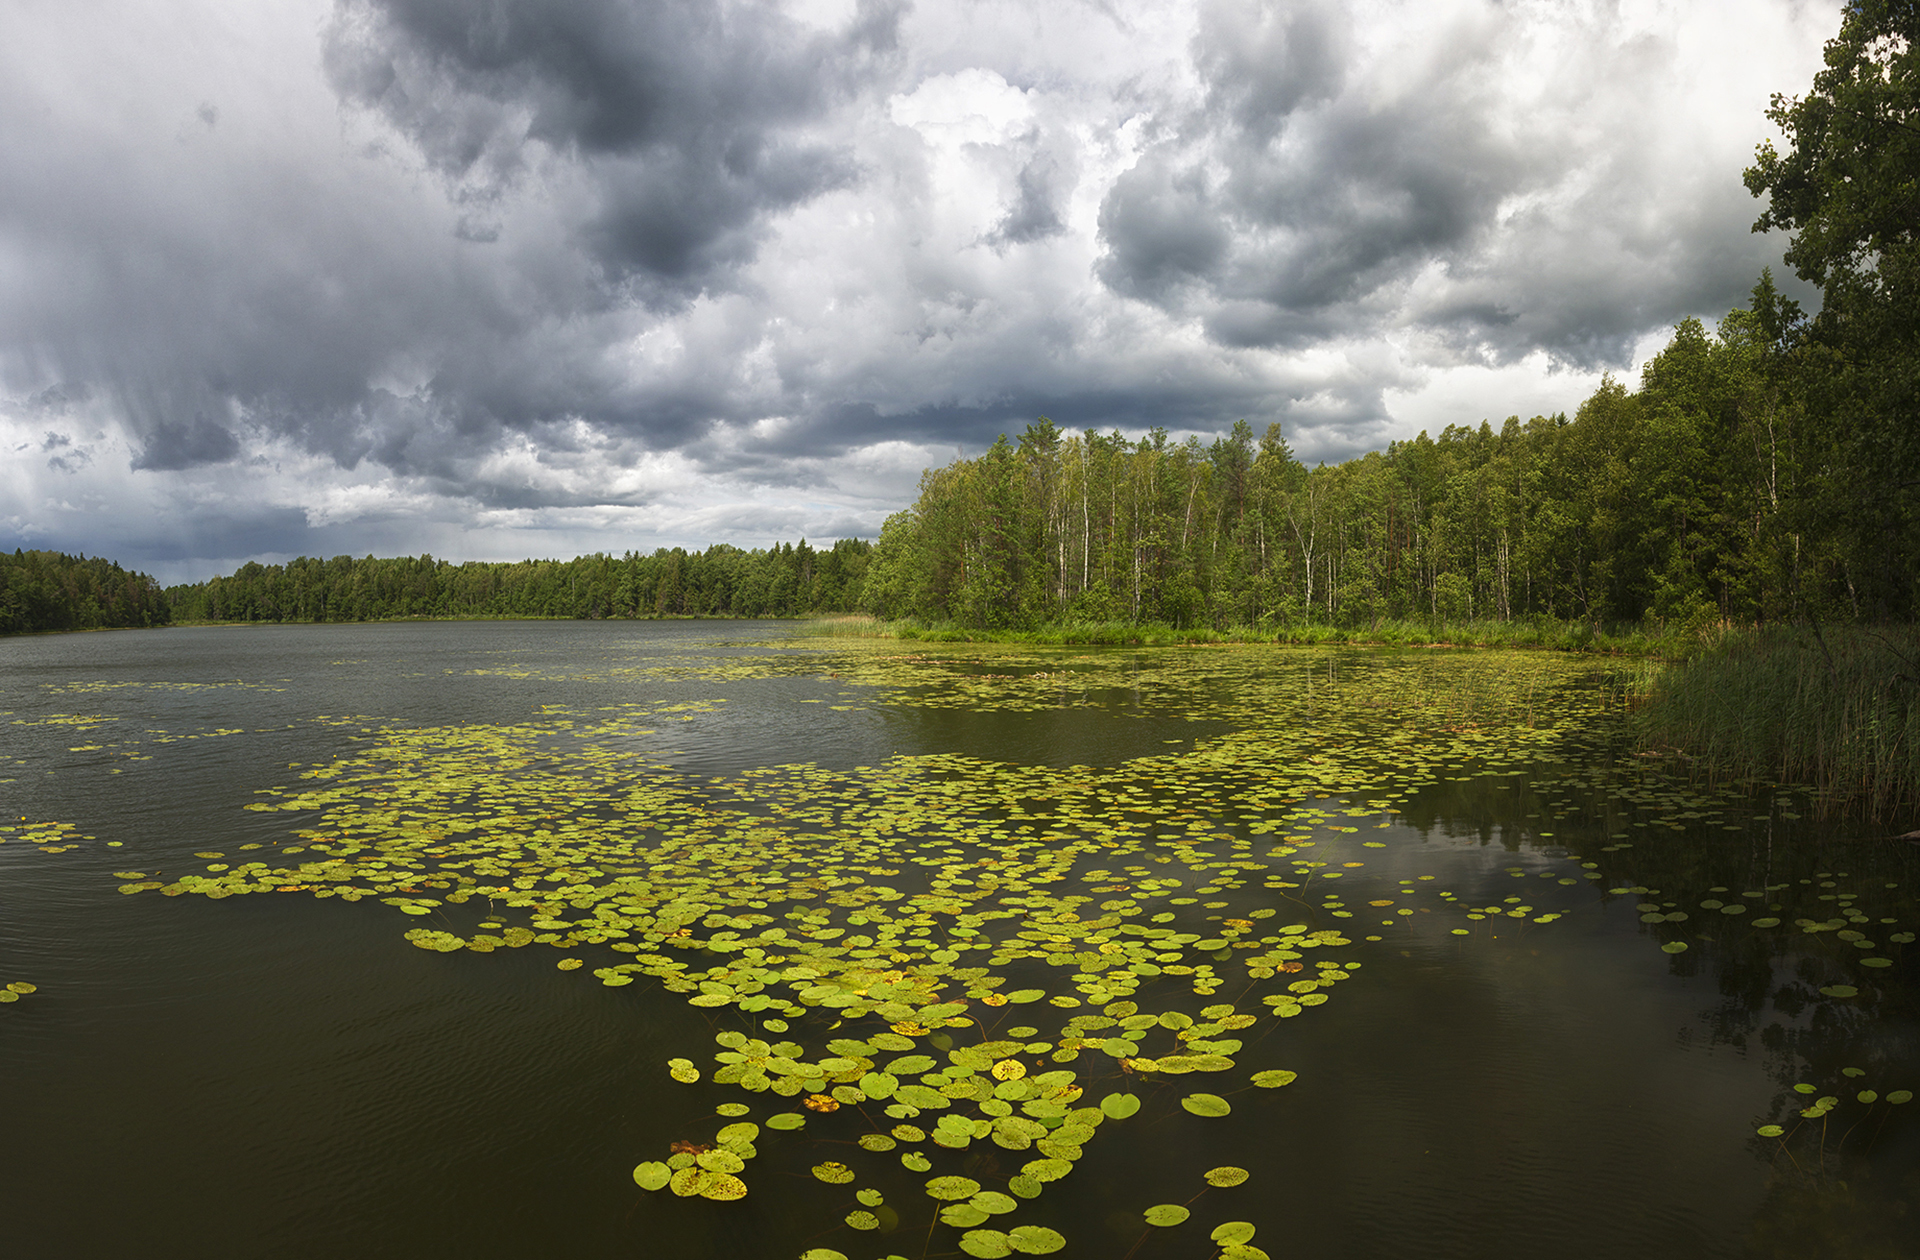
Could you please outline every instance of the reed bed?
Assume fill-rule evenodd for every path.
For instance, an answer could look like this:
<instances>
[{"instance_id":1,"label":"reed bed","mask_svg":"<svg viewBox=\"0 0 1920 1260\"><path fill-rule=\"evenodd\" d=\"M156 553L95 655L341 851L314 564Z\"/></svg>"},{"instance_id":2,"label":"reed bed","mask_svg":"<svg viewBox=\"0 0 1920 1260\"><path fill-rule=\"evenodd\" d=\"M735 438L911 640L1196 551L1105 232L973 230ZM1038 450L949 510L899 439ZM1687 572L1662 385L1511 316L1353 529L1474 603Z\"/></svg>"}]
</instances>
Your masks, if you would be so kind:
<instances>
[{"instance_id":1,"label":"reed bed","mask_svg":"<svg viewBox=\"0 0 1920 1260\"><path fill-rule=\"evenodd\" d=\"M1659 673L1639 714L1644 742L1686 754L1711 776L1812 784L1828 812L1859 811L1874 819L1912 821L1920 806L1920 638L1917 628L1780 628L1728 633L1721 641Z\"/></svg>"}]
</instances>

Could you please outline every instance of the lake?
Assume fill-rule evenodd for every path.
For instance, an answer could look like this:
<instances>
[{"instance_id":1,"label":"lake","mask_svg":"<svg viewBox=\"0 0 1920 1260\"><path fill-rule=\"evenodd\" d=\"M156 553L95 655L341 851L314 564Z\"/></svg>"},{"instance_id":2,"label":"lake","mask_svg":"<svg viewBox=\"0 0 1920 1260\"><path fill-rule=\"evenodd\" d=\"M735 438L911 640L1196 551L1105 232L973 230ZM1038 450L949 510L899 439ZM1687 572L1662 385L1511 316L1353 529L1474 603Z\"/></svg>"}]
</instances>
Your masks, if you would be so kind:
<instances>
[{"instance_id":1,"label":"lake","mask_svg":"<svg viewBox=\"0 0 1920 1260\"><path fill-rule=\"evenodd\" d=\"M492 622L168 629L0 640L0 974L6 1129L5 1251L23 1257L892 1257L1048 1254L1094 1258L1920 1256L1920 1033L1914 976L1920 850L1819 814L1791 785L1697 783L1623 736L1624 677L1604 660L1536 653L1220 647L1136 651L794 638L772 623Z\"/></svg>"}]
</instances>

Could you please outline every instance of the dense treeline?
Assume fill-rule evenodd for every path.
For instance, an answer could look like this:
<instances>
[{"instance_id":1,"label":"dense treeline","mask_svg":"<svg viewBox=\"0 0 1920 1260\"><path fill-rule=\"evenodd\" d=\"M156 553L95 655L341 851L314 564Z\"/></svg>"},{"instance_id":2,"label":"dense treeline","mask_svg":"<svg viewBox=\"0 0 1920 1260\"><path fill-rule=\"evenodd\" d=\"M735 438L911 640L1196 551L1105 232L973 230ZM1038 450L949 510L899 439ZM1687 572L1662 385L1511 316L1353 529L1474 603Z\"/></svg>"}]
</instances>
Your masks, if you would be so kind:
<instances>
[{"instance_id":1,"label":"dense treeline","mask_svg":"<svg viewBox=\"0 0 1920 1260\"><path fill-rule=\"evenodd\" d=\"M1274 425L1258 441L1244 421L1211 445L1171 443L1160 429L1135 442L1115 433L1062 434L1045 418L981 456L926 473L917 505L889 520L873 558L863 606L885 617L913 616L977 627L1020 627L1061 620L1163 621L1179 627L1313 621L1359 626L1391 617L1449 621L1546 617L1594 622L1753 623L1798 616L1907 616L1916 556L1891 549L1833 509L1852 497L1851 471L1795 389L1786 339L1795 315L1766 278L1755 290L1752 308L1732 312L1712 335L1696 320L1684 321L1633 391L1608 378L1575 414L1446 428L1337 465L1303 466Z\"/></svg>"},{"instance_id":2,"label":"dense treeline","mask_svg":"<svg viewBox=\"0 0 1920 1260\"><path fill-rule=\"evenodd\" d=\"M828 549L815 550L805 541L751 552L722 544L692 552L679 548L616 558L599 553L567 561L475 562L456 564L430 557L297 559L285 565L246 564L230 576L167 589L175 621L355 621L407 617L468 618L500 617L619 618L679 616L778 617L853 609L863 582L870 543L844 538Z\"/></svg>"},{"instance_id":3,"label":"dense treeline","mask_svg":"<svg viewBox=\"0 0 1920 1260\"><path fill-rule=\"evenodd\" d=\"M0 552L0 633L139 627L167 624L169 605L155 579L100 558L77 557L55 552L17 550L10 555Z\"/></svg>"}]
</instances>

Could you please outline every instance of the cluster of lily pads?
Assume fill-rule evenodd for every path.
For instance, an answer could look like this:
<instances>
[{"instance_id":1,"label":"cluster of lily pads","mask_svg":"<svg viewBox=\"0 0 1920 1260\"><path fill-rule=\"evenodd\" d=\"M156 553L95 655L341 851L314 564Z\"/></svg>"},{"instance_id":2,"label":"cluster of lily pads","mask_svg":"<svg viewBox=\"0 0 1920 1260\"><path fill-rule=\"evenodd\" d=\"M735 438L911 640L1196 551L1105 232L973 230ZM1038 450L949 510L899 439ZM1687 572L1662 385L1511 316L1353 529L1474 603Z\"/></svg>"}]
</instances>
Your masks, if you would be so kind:
<instances>
[{"instance_id":1,"label":"cluster of lily pads","mask_svg":"<svg viewBox=\"0 0 1920 1260\"><path fill-rule=\"evenodd\" d=\"M1154 1100L1206 1121L1231 1116L1239 1092L1290 1083L1277 1023L1319 1006L1361 969L1364 947L1408 933L1489 936L1552 924L1606 875L1599 855L1513 865L1514 895L1473 905L1426 874L1379 887L1368 830L1391 825L1409 796L1440 781L1510 775L1590 726L1610 703L1584 664L1551 657L1410 656L1345 670L1336 654L1261 648L1035 658L974 648L946 655L862 643L741 658L694 657L608 673L608 683L703 682L722 688L778 674L833 675L843 710L884 705L1024 711L1100 703L1122 716L1173 712L1229 727L1176 750L1107 767L1015 765L956 755L902 756L850 770L791 764L707 779L683 773L641 737L715 711L726 698L572 711L553 705L523 724L411 727L332 717L356 748L247 807L289 816L291 840L201 851L205 870L166 881L126 870L121 891L219 897L271 893L383 902L417 922L405 937L423 950L483 953L545 945L566 953L557 966L619 989L645 980L726 1021L708 1069L683 1056L667 1064L674 1080L749 1096L715 1106L716 1132L680 1138L633 1169L638 1185L685 1199L736 1201L750 1193L749 1165L777 1133L828 1132L925 1180L917 1208L969 1255L1047 1254L1065 1244L1053 1227L1011 1217L1075 1167L1092 1139ZM907 1211L840 1159L811 1165L821 1184L851 1186L839 1228L890 1235ZM1016 1170L989 1185L960 1161L971 1146L1022 1154ZM1252 1223L1230 1221L1212 1239L1231 1260L1260 1260ZM1683 911L1649 887L1623 886L1665 924ZM1162 1203L1142 1220L1171 1229L1189 1209ZM1731 922L1747 905L1732 896L1709 909ZM1601 853L1626 848L1632 822Z\"/></svg>"},{"instance_id":2,"label":"cluster of lily pads","mask_svg":"<svg viewBox=\"0 0 1920 1260\"><path fill-rule=\"evenodd\" d=\"M740 1199L765 1134L812 1124L858 1128L856 1147L923 1174L936 1219L969 1255L1043 1254L1064 1244L1050 1226L1004 1219L1072 1169L1102 1125L1124 1121L1170 1085L1183 1113L1210 1121L1233 1114L1233 1094L1293 1080L1255 1033L1259 1012L1287 1020L1325 1003L1360 967L1358 944L1451 918L1455 932L1552 922L1560 913L1534 894L1479 908L1414 876L1363 900L1344 891L1383 843L1359 837L1393 819L1396 798L1443 773L1524 759L1590 713L1590 696L1567 671L1527 664L1507 696L1450 666L1366 674L1358 701L1320 668L1246 655L1240 686L1222 687L1219 656L1132 669L1127 686L1200 716L1259 723L1115 767L1011 765L952 755L905 757L844 771L794 764L699 780L636 748L640 734L712 711L715 701L542 714L524 725L405 728L342 719L360 747L248 807L294 815L294 842L202 851L205 869L167 881L123 871L122 891L222 897L270 892L384 902L422 922L405 935L421 949L483 953L543 944L568 952L558 965L617 989L646 979L742 1026L721 1031L711 1084L790 1104L755 1121L722 1107L718 1132L638 1165L637 1182L687 1198ZM1075 675L1056 668L1042 684L973 675L871 651L835 663L843 683L878 688L868 702L1023 707ZM1001 1184L935 1166L976 1144L1031 1154ZM862 1186L841 1221L847 1230L887 1232L901 1209ZM798 667L786 657L687 666L754 677ZM1247 1260L1263 1255L1237 1225L1215 1240ZM832 1159L813 1167L823 1183L856 1175ZM1599 878L1560 867L1552 888ZM702 1079L687 1057L669 1065L677 1080ZM1233 1085L1186 1089L1183 1081L1231 1075ZM1085 692L1112 687L1103 663ZM1178 1010L1180 991L1192 992L1199 1012ZM485 907L474 928L452 917Z\"/></svg>"},{"instance_id":3,"label":"cluster of lily pads","mask_svg":"<svg viewBox=\"0 0 1920 1260\"><path fill-rule=\"evenodd\" d=\"M1878 1090L1864 1085L1865 1069L1848 1067L1839 1070L1846 1083L1833 1085L1829 1094L1813 1083L1799 1082L1791 1086L1792 1100L1783 1106L1790 1113L1779 1121L1762 1124L1755 1131L1758 1138L1771 1140L1776 1158L1783 1158L1804 1173L1809 1170L1803 1159L1817 1168L1866 1122L1877 1115L1883 1124L1889 1111L1913 1101L1914 1093L1910 1089ZM1830 1120L1839 1111L1847 1121L1846 1127L1830 1139Z\"/></svg>"}]
</instances>

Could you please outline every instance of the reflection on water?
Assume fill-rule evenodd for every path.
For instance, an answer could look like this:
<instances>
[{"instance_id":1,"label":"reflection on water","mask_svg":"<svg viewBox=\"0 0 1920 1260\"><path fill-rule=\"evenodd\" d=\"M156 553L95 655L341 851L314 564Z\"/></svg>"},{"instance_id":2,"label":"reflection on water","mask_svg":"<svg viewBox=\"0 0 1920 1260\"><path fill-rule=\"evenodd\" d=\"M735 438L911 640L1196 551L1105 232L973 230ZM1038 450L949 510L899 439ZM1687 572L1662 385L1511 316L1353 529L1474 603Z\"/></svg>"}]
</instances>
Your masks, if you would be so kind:
<instances>
[{"instance_id":1,"label":"reflection on water","mask_svg":"<svg viewBox=\"0 0 1920 1260\"><path fill-rule=\"evenodd\" d=\"M801 1239L834 1223L803 1163L732 1205L645 1195L626 1175L633 1163L710 1116L715 1093L661 1086L663 1061L711 1038L707 1015L649 984L607 989L558 972L543 949L432 953L407 947L391 907L258 894L219 901L116 892L129 871L164 882L207 867L194 853L284 844L289 818L242 808L312 768L360 755L376 731L486 725L538 728L562 765L571 731L625 721L605 744L644 756L633 772L695 783L803 761L852 783L893 757L938 754L1087 773L1167 795L1116 819L1204 818L1211 833L1274 843L1273 814L1254 810L1263 748L1275 776L1326 759L1316 813L1284 829L1310 840L1216 894L1351 935L1366 962L1326 1009L1248 1030L1249 1048L1301 1073L1291 1088L1235 1093L1232 1122L1141 1116L1130 1140L1089 1142L1079 1171L1022 1211L1069 1236L1069 1256L1209 1254L1205 1226L1143 1234L1139 1216L1181 1154L1256 1174L1219 1212L1256 1222L1272 1254L1491 1256L1913 1256L1909 1209L1920 1186L1920 1124L1884 1096L1920 1083L1912 980L1915 852L1814 824L1791 791L1702 793L1627 755L1604 729L1475 752L1485 731L1524 741L1532 713L1601 685L1577 661L1520 688L1489 683L1509 656L1253 650L1136 652L780 642L752 624L467 623L162 631L0 641L0 783L8 818L69 821L90 840L48 846L17 830L0 849L0 980L31 979L39 990L0 1010L13 1164L5 1227L27 1255L366 1256L799 1254ZM1459 761L1409 787L1348 777L1356 749L1392 737L1398 707L1445 725ZM847 1255L921 1254L923 1236L828 1236ZM870 1174L892 1203L918 1204L920 1183L900 1170ZM432 922L469 935L483 918L480 905L443 906ZM1840 1099L1824 1124L1799 1123L1798 1110L1826 1095ZM1394 763L1428 756L1416 729ZM1787 1142L1754 1136L1768 1122L1793 1128Z\"/></svg>"}]
</instances>

